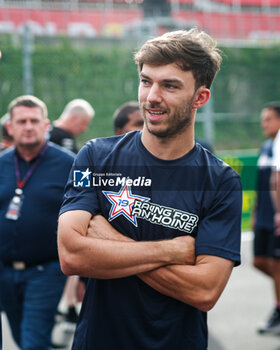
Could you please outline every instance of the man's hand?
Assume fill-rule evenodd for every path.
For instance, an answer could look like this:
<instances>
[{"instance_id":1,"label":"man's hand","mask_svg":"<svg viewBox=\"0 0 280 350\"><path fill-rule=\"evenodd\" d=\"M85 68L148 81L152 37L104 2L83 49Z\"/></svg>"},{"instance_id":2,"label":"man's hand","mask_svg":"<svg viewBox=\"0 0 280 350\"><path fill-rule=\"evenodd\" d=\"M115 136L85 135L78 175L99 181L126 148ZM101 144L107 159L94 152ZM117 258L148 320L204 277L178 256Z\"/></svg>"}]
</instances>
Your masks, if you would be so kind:
<instances>
[{"instance_id":1,"label":"man's hand","mask_svg":"<svg viewBox=\"0 0 280 350\"><path fill-rule=\"evenodd\" d=\"M184 264L193 265L195 261L195 239L190 236L182 236L169 240L172 253L172 264ZM90 221L87 236L95 238L112 240L123 241L133 241L132 239L118 232L103 216L99 215L95 215Z\"/></svg>"},{"instance_id":2,"label":"man's hand","mask_svg":"<svg viewBox=\"0 0 280 350\"><path fill-rule=\"evenodd\" d=\"M101 215L96 215L91 218L88 228L87 235L87 236L95 238L111 240L124 241L132 241L132 239L121 234Z\"/></svg>"},{"instance_id":3,"label":"man's hand","mask_svg":"<svg viewBox=\"0 0 280 350\"><path fill-rule=\"evenodd\" d=\"M189 236L183 236L172 239L170 243L178 245L177 246L177 248L173 251L177 251L176 256L177 257L174 256L175 261L177 259L177 264L182 265L180 264L186 265L193 265L195 262L195 240L193 237Z\"/></svg>"}]
</instances>

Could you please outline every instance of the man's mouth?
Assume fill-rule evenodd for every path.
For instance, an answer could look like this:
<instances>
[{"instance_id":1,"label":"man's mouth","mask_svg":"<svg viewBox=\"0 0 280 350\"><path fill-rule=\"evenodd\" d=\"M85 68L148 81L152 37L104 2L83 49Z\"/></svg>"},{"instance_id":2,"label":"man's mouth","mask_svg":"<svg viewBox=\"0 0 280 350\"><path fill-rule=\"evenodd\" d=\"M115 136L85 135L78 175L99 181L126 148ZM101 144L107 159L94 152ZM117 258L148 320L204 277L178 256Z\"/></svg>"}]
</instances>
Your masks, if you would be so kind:
<instances>
[{"instance_id":1,"label":"man's mouth","mask_svg":"<svg viewBox=\"0 0 280 350\"><path fill-rule=\"evenodd\" d=\"M147 116L150 121L157 121L161 119L166 113L165 111L156 109L146 109L147 113Z\"/></svg>"},{"instance_id":2,"label":"man's mouth","mask_svg":"<svg viewBox=\"0 0 280 350\"><path fill-rule=\"evenodd\" d=\"M27 133L22 136L27 139L34 137L33 136L35 135L32 133Z\"/></svg>"}]
</instances>

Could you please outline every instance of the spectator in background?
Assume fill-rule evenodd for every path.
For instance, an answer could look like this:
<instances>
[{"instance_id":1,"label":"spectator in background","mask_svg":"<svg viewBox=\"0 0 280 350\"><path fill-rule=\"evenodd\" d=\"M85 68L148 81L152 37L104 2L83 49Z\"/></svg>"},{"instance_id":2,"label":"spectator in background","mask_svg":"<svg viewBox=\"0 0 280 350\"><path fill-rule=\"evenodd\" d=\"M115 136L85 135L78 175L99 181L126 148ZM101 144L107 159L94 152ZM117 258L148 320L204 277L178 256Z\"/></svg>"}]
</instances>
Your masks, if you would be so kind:
<instances>
[{"instance_id":1,"label":"spectator in background","mask_svg":"<svg viewBox=\"0 0 280 350\"><path fill-rule=\"evenodd\" d=\"M81 99L74 99L67 104L64 109L60 117L55 121L54 121L49 133L49 140L75 153L78 153L78 148L76 142L76 137L87 130L91 120L94 116L95 112L91 105L85 100Z\"/></svg>"},{"instance_id":2,"label":"spectator in background","mask_svg":"<svg viewBox=\"0 0 280 350\"><path fill-rule=\"evenodd\" d=\"M254 258L253 263L256 268L272 278L274 284L275 302L275 308L266 323L257 330L261 333L278 333L280 330L280 237L276 236L274 230L274 209L270 194L270 187L271 171L273 164L273 142L280 127L280 103L272 102L265 105L261 112L261 125L264 135L270 138L262 144L258 161L258 172L257 195L255 209L253 215L254 245Z\"/></svg>"},{"instance_id":3,"label":"spectator in background","mask_svg":"<svg viewBox=\"0 0 280 350\"><path fill-rule=\"evenodd\" d=\"M0 126L1 124L1 139L0 148L0 152L12 146L13 146L14 142L13 141L13 137L10 135L9 134L6 126L10 119L9 115L7 112L1 119Z\"/></svg>"},{"instance_id":4,"label":"spectator in background","mask_svg":"<svg viewBox=\"0 0 280 350\"><path fill-rule=\"evenodd\" d=\"M128 132L138 130L142 130L144 122L143 118L140 111L139 103L136 101L132 101L125 103L122 105L114 112L113 119L115 135L121 135Z\"/></svg>"},{"instance_id":5,"label":"spectator in background","mask_svg":"<svg viewBox=\"0 0 280 350\"><path fill-rule=\"evenodd\" d=\"M54 322L54 317L65 283L66 278L61 271L57 253L57 216L62 200L64 187L75 155L45 140L45 136L49 126L46 104L34 96L20 96L12 101L9 106L10 120L7 124L8 131L14 138L15 147L0 155L0 167L1 171L0 184L0 266L0 305L7 316L14 339L21 350L31 349L50 350L50 338Z\"/></svg>"},{"instance_id":6,"label":"spectator in background","mask_svg":"<svg viewBox=\"0 0 280 350\"><path fill-rule=\"evenodd\" d=\"M275 230L277 236L280 236L280 128L279 130L273 144L274 160L275 167L272 176L272 190L271 192L275 209L275 214L274 218ZM280 103L279 101L279 105L280 107Z\"/></svg>"},{"instance_id":7,"label":"spectator in background","mask_svg":"<svg viewBox=\"0 0 280 350\"><path fill-rule=\"evenodd\" d=\"M90 122L96 113L93 108L85 99L74 99L66 105L60 117L54 122L50 129L49 136L49 140L75 153L78 153L78 147L76 141L76 137L87 130ZM75 323L77 320L78 315L76 307L76 296L75 290L76 290L78 281L77 276L70 276L67 280L61 303L59 304L58 313L61 316L68 322Z\"/></svg>"}]
</instances>

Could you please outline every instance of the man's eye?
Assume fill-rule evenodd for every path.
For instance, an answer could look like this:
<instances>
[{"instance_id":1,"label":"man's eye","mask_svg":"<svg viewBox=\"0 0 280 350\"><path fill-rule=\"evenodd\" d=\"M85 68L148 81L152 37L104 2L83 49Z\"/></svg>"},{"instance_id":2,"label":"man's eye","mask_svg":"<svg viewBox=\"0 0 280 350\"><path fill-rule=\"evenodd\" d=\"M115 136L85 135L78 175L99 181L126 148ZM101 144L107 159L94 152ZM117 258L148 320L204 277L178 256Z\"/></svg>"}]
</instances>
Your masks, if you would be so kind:
<instances>
[{"instance_id":1,"label":"man's eye","mask_svg":"<svg viewBox=\"0 0 280 350\"><path fill-rule=\"evenodd\" d=\"M145 79L141 79L141 83L144 85L148 85L149 83L149 81Z\"/></svg>"},{"instance_id":2,"label":"man's eye","mask_svg":"<svg viewBox=\"0 0 280 350\"><path fill-rule=\"evenodd\" d=\"M174 85L170 84L166 84L166 88L169 89L175 89L178 88Z\"/></svg>"}]
</instances>

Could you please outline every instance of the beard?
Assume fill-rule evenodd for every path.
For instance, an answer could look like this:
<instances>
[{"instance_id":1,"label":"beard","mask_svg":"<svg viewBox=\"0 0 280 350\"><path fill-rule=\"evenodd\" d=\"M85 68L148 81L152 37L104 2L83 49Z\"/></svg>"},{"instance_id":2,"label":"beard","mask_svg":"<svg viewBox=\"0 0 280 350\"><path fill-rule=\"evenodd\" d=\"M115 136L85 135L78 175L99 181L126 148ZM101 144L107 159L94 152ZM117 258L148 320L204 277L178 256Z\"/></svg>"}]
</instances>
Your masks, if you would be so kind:
<instances>
[{"instance_id":1,"label":"beard","mask_svg":"<svg viewBox=\"0 0 280 350\"><path fill-rule=\"evenodd\" d=\"M145 115L145 108L161 108L160 104L154 103L141 104L141 112L143 116L145 124L147 129L151 134L160 138L172 138L183 133L188 128L192 121L192 116L191 118L192 110L192 106L194 98L193 94L192 98L185 102L185 104L181 106L176 108L173 114L174 115L170 115L170 111L168 108L164 108L169 118L169 120L166 127L159 130L154 130L149 124Z\"/></svg>"}]
</instances>

